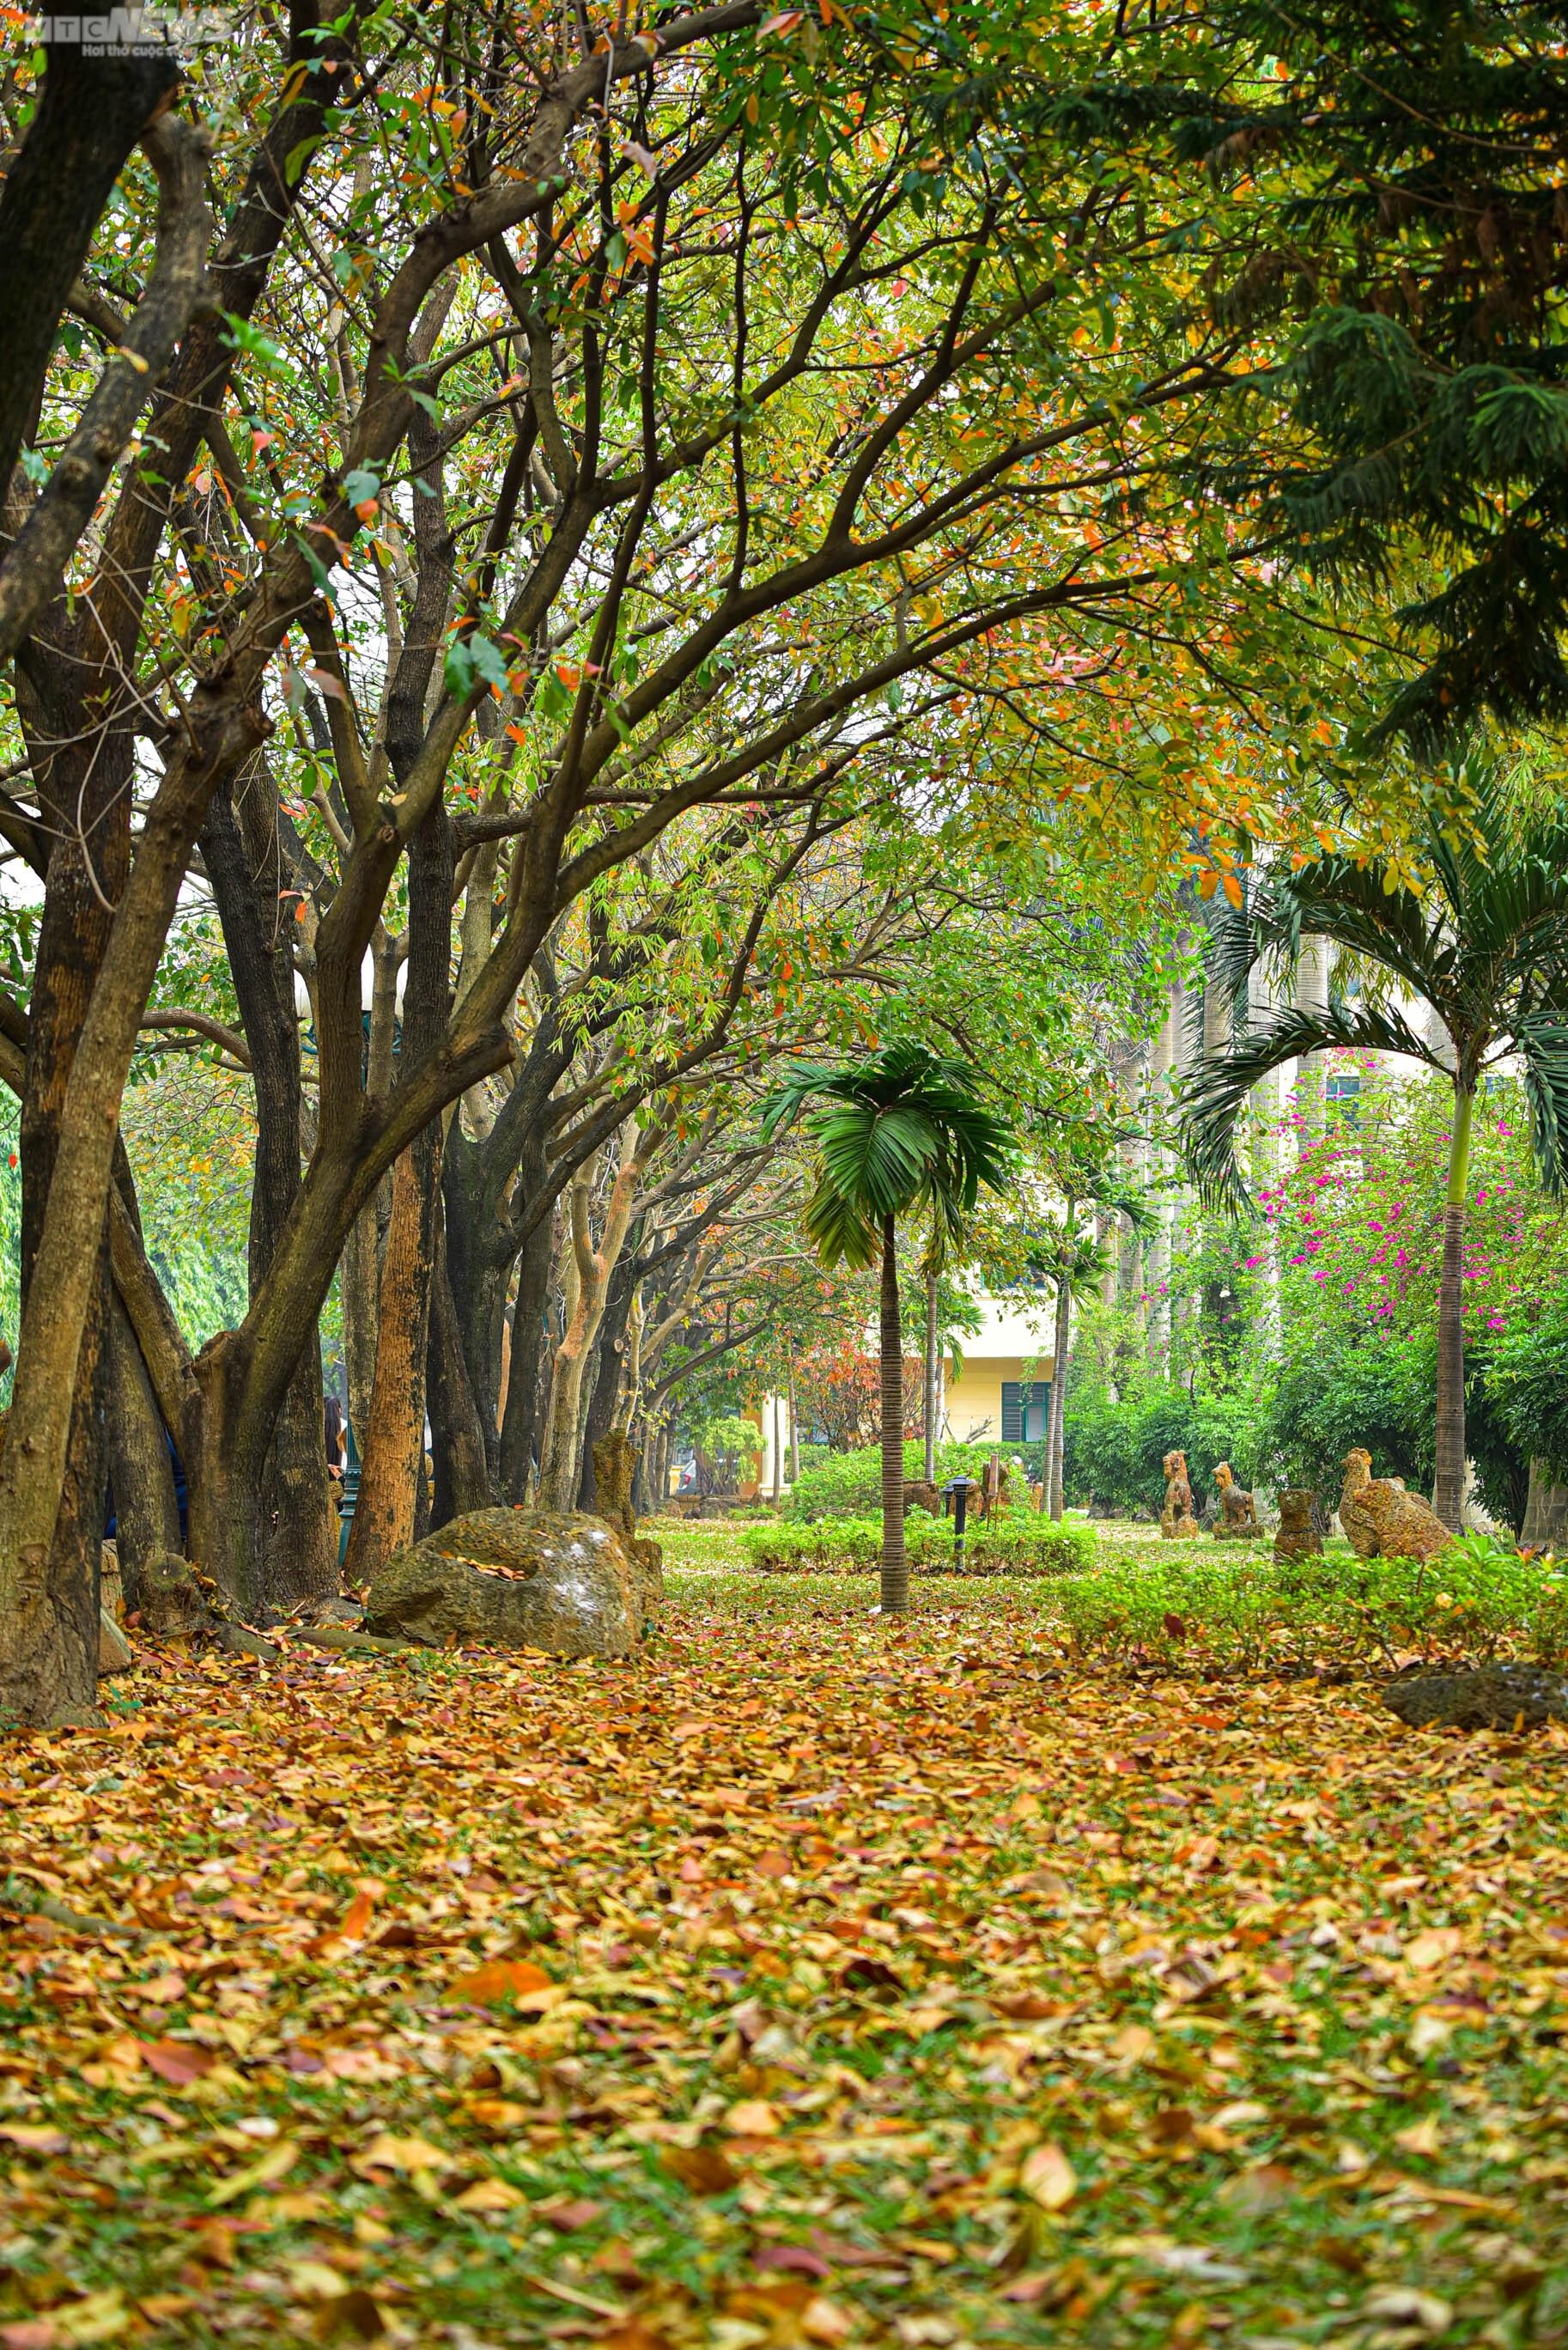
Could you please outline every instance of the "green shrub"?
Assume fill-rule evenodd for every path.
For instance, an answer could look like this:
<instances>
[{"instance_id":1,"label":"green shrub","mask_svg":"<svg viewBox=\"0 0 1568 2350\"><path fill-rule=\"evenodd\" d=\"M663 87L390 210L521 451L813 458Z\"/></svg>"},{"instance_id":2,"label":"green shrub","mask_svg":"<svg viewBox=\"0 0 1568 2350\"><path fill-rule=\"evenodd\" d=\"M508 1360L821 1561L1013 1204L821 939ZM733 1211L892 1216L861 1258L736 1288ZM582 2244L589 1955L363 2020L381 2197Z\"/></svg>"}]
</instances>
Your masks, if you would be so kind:
<instances>
[{"instance_id":1,"label":"green shrub","mask_svg":"<svg viewBox=\"0 0 1568 2350\"><path fill-rule=\"evenodd\" d=\"M1147 1565L1112 1565L1063 1587L1058 1605L1064 1630L1080 1657L1127 1657L1225 1670L1379 1662L1391 1667L1413 1652L1481 1655L1520 1650L1551 1665L1568 1656L1568 1567L1523 1556L1509 1546L1478 1534L1428 1563L1336 1555L1304 1561L1277 1561L1265 1551L1238 1561L1197 1549Z\"/></svg>"},{"instance_id":2,"label":"green shrub","mask_svg":"<svg viewBox=\"0 0 1568 2350\"><path fill-rule=\"evenodd\" d=\"M1064 1436L1064 1472L1066 1495L1077 1506L1098 1505L1125 1516L1142 1507L1157 1513L1165 1497L1164 1455L1173 1449L1186 1452L1190 1481L1200 1507L1212 1490L1212 1471L1218 1461L1228 1461L1241 1484L1251 1489L1264 1468L1264 1437L1250 1400L1242 1396L1192 1398L1184 1388L1158 1382L1124 1401L1112 1401L1105 1388L1068 1386Z\"/></svg>"},{"instance_id":3,"label":"green shrub","mask_svg":"<svg viewBox=\"0 0 1568 2350\"><path fill-rule=\"evenodd\" d=\"M1032 1513L1005 1515L966 1533L964 1573L1046 1575L1081 1572L1094 1565L1096 1551L1094 1531L1081 1519L1068 1518L1057 1523ZM766 1572L870 1572L880 1565L882 1530L879 1518L824 1518L809 1524L784 1523L745 1528L741 1537L742 1554L750 1565ZM942 1574L954 1569L953 1523L913 1513L906 1521L906 1547L912 1573Z\"/></svg>"},{"instance_id":4,"label":"green shrub","mask_svg":"<svg viewBox=\"0 0 1568 2350\"><path fill-rule=\"evenodd\" d=\"M853 1451L821 1456L808 1468L803 1461L802 1474L783 1504L784 1516L805 1523L825 1517L868 1517L880 1513L881 1466L879 1448L871 1445ZM961 1474L981 1479L993 1451L1000 1451L1002 1464L1010 1469L1007 1509L1028 1508L1028 1482L1039 1480L1043 1443L1037 1442L1002 1448L981 1443L940 1445L937 1451L937 1481L940 1484ZM905 1444L905 1474L910 1482L924 1479L924 1444L917 1440ZM1010 1466L1015 1459L1024 1462L1024 1475Z\"/></svg>"}]
</instances>

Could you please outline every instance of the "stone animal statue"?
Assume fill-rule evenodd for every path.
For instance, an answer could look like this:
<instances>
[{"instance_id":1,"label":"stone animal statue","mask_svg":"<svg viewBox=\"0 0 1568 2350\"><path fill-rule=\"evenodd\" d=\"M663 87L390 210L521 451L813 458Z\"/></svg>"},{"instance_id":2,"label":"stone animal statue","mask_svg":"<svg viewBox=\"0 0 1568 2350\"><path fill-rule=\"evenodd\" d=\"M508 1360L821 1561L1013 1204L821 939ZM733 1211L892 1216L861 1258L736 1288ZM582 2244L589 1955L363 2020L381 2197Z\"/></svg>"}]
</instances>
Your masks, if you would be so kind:
<instances>
[{"instance_id":1,"label":"stone animal statue","mask_svg":"<svg viewBox=\"0 0 1568 2350\"><path fill-rule=\"evenodd\" d=\"M1453 1536L1424 1500L1407 1492L1400 1481L1372 1479L1370 1455L1364 1448L1355 1448L1345 1457L1345 1476L1339 1506L1342 1529L1359 1556L1402 1557L1423 1561L1438 1555L1453 1543Z\"/></svg>"},{"instance_id":2,"label":"stone animal statue","mask_svg":"<svg viewBox=\"0 0 1568 2350\"><path fill-rule=\"evenodd\" d=\"M1281 1521L1273 1544L1275 1558L1301 1558L1323 1555L1322 1540L1312 1522L1316 1495L1313 1489L1284 1489L1277 1495Z\"/></svg>"},{"instance_id":3,"label":"stone animal statue","mask_svg":"<svg viewBox=\"0 0 1568 2350\"><path fill-rule=\"evenodd\" d=\"M1262 1539L1263 1530L1258 1523L1253 1494L1238 1486L1228 1461L1216 1464L1214 1476L1219 1494L1220 1519L1213 1530L1216 1541L1254 1541Z\"/></svg>"},{"instance_id":4,"label":"stone animal statue","mask_svg":"<svg viewBox=\"0 0 1568 2350\"><path fill-rule=\"evenodd\" d=\"M1173 1450L1164 1457L1163 1467L1168 1480L1165 1503L1160 1518L1161 1538L1170 1540L1196 1539L1200 1531L1195 1515L1192 1490L1189 1480L1185 1452Z\"/></svg>"}]
</instances>

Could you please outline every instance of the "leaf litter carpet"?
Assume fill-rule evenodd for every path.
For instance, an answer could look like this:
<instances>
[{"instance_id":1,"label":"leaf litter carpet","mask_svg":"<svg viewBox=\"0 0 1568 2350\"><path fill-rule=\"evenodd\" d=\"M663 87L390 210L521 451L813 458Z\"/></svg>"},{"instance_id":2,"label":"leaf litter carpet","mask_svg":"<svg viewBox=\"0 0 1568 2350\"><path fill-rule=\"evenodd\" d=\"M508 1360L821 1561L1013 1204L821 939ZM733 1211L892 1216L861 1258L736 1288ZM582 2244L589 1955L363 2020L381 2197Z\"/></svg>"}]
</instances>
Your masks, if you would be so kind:
<instances>
[{"instance_id":1,"label":"leaf litter carpet","mask_svg":"<svg viewBox=\"0 0 1568 2350\"><path fill-rule=\"evenodd\" d=\"M923 1611L896 1630L846 1605L774 1622L683 1607L635 1662L570 1668L540 1658L286 1659L281 1667L144 1656L109 1732L12 1738L0 1750L0 2346L17 2350L89 2343L593 2343L617 2350L1045 2343L1407 2345L1568 2342L1565 1741L1411 1734L1362 1690L1085 1678L1017 1612Z\"/></svg>"}]
</instances>

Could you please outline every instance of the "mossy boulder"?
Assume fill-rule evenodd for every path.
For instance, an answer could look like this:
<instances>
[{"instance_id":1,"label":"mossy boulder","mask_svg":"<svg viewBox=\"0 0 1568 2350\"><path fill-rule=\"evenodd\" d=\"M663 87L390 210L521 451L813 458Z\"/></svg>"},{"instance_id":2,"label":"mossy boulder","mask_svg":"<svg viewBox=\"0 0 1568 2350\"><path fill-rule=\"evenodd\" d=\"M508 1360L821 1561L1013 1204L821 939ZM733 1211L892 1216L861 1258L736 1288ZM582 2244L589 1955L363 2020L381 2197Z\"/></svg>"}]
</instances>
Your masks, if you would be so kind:
<instances>
[{"instance_id":1,"label":"mossy boulder","mask_svg":"<svg viewBox=\"0 0 1568 2350\"><path fill-rule=\"evenodd\" d=\"M1550 1721L1568 1721L1568 1679L1532 1665L1489 1664L1472 1668L1424 1671L1400 1678L1385 1687L1383 1702L1410 1727L1439 1725L1469 1730L1487 1728L1501 1731L1541 1728Z\"/></svg>"},{"instance_id":2,"label":"mossy boulder","mask_svg":"<svg viewBox=\"0 0 1568 2350\"><path fill-rule=\"evenodd\" d=\"M465 1514L388 1560L373 1577L365 1604L365 1631L438 1648L468 1643L540 1649L564 1657L626 1655L639 1638L644 1623L643 1571L613 1527L594 1516L496 1508Z\"/></svg>"}]
</instances>

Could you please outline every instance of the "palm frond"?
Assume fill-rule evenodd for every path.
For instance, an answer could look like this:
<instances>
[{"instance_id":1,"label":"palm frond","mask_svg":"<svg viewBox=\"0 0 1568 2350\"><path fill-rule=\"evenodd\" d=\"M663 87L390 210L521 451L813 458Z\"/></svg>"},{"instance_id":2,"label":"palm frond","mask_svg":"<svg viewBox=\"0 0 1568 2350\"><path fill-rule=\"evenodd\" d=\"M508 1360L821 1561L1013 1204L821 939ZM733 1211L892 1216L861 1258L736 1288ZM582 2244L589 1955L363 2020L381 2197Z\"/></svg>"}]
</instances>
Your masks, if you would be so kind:
<instances>
[{"instance_id":1,"label":"palm frond","mask_svg":"<svg viewBox=\"0 0 1568 2350\"><path fill-rule=\"evenodd\" d=\"M842 1262L852 1270L861 1270L877 1261L880 1248L880 1230L859 1205L846 1198L826 1178L820 1180L808 1200L803 1217L805 1231L824 1264L830 1267Z\"/></svg>"},{"instance_id":2,"label":"palm frond","mask_svg":"<svg viewBox=\"0 0 1568 2350\"><path fill-rule=\"evenodd\" d=\"M1243 1211L1250 1202L1234 1158L1234 1128L1251 1092L1263 1077L1290 1059L1336 1047L1393 1053L1441 1067L1437 1056L1397 1013L1383 1007L1331 1005L1325 1009L1292 1009L1276 1014L1265 1026L1237 1037L1224 1055L1202 1066L1185 1093L1180 1122L1183 1149L1199 1192L1208 1202Z\"/></svg>"},{"instance_id":3,"label":"palm frond","mask_svg":"<svg viewBox=\"0 0 1568 2350\"><path fill-rule=\"evenodd\" d=\"M1515 1024L1515 1038L1524 1063L1524 1087L1531 1112L1532 1146L1543 1185L1554 1198L1568 1192L1568 1024L1539 1016Z\"/></svg>"}]
</instances>

